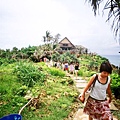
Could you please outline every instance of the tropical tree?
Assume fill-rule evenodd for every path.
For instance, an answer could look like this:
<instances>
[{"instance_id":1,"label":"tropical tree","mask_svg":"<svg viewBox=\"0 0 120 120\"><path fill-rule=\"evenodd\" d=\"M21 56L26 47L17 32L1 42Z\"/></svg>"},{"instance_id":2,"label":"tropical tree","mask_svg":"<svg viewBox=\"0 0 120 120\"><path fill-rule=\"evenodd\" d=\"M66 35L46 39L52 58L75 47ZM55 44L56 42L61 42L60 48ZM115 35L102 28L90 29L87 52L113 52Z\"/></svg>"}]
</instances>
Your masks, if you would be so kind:
<instances>
[{"instance_id":1,"label":"tropical tree","mask_svg":"<svg viewBox=\"0 0 120 120\"><path fill-rule=\"evenodd\" d=\"M60 38L61 35L58 33L58 35L57 33L53 39L53 49L57 48L58 46L58 42Z\"/></svg>"},{"instance_id":2,"label":"tropical tree","mask_svg":"<svg viewBox=\"0 0 120 120\"><path fill-rule=\"evenodd\" d=\"M59 33L55 35L53 43L58 43L58 41L61 35Z\"/></svg>"},{"instance_id":3,"label":"tropical tree","mask_svg":"<svg viewBox=\"0 0 120 120\"><path fill-rule=\"evenodd\" d=\"M0 57L3 57L1 58L6 57L6 51L1 49L0 50Z\"/></svg>"},{"instance_id":4,"label":"tropical tree","mask_svg":"<svg viewBox=\"0 0 120 120\"><path fill-rule=\"evenodd\" d=\"M49 31L46 31L46 35L44 36L43 37L43 41L45 44L45 49L49 51L50 50L52 50L56 48L58 43L59 37L60 39L60 34L59 33L54 36L56 37L53 37Z\"/></svg>"},{"instance_id":5,"label":"tropical tree","mask_svg":"<svg viewBox=\"0 0 120 120\"><path fill-rule=\"evenodd\" d=\"M17 47L13 47L12 51L11 49L12 57L12 58L16 59L17 57L18 51L19 51Z\"/></svg>"},{"instance_id":6,"label":"tropical tree","mask_svg":"<svg viewBox=\"0 0 120 120\"><path fill-rule=\"evenodd\" d=\"M43 42L45 43L44 47L44 51L49 51L50 50L52 46L51 45L53 44L51 44L53 40L53 37L49 31L46 31L46 35L44 36L43 37Z\"/></svg>"},{"instance_id":7,"label":"tropical tree","mask_svg":"<svg viewBox=\"0 0 120 120\"><path fill-rule=\"evenodd\" d=\"M82 54L84 52L84 48L82 47L78 47L79 51L79 54Z\"/></svg>"},{"instance_id":8,"label":"tropical tree","mask_svg":"<svg viewBox=\"0 0 120 120\"><path fill-rule=\"evenodd\" d=\"M46 30L46 34L47 35L43 36L43 39L44 43L48 43L51 42L52 38L53 40L53 37L48 30L47 32Z\"/></svg>"},{"instance_id":9,"label":"tropical tree","mask_svg":"<svg viewBox=\"0 0 120 120\"><path fill-rule=\"evenodd\" d=\"M120 45L120 0L107 0L104 6L103 13L104 11L104 10L108 10L108 17L106 21L109 22L107 21L113 20L112 23L111 27L112 27L113 32L116 38L118 38L119 43ZM99 9L99 5L104 1L106 0L104 0L85 0L88 1L90 3L93 9L95 15L96 15L96 11Z\"/></svg>"},{"instance_id":10,"label":"tropical tree","mask_svg":"<svg viewBox=\"0 0 120 120\"><path fill-rule=\"evenodd\" d=\"M11 58L11 53L10 49L6 49L6 58Z\"/></svg>"}]
</instances>

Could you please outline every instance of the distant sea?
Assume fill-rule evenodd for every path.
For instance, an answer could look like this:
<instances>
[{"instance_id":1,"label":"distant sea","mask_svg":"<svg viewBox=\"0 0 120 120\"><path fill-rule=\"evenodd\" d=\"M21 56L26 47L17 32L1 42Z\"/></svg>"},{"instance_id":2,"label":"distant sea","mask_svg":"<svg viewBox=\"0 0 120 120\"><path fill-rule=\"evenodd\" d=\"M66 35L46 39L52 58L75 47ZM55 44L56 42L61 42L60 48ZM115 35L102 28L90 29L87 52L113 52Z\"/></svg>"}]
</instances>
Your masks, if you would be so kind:
<instances>
[{"instance_id":1,"label":"distant sea","mask_svg":"<svg viewBox=\"0 0 120 120\"><path fill-rule=\"evenodd\" d=\"M100 55L103 57L107 58L111 64L115 65L116 66L120 66L120 55Z\"/></svg>"}]
</instances>

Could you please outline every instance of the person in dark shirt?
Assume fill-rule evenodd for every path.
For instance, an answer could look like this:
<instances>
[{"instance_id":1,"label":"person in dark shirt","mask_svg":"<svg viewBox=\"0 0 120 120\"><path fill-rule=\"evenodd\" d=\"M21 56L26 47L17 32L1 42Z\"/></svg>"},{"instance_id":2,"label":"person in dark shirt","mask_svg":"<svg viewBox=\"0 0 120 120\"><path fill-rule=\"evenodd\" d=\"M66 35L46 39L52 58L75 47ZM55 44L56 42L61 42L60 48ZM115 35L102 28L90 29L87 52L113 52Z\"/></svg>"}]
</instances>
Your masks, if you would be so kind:
<instances>
[{"instance_id":1,"label":"person in dark shirt","mask_svg":"<svg viewBox=\"0 0 120 120\"><path fill-rule=\"evenodd\" d=\"M77 80L78 74L79 66L79 62L76 62L75 67L75 74Z\"/></svg>"}]
</instances>

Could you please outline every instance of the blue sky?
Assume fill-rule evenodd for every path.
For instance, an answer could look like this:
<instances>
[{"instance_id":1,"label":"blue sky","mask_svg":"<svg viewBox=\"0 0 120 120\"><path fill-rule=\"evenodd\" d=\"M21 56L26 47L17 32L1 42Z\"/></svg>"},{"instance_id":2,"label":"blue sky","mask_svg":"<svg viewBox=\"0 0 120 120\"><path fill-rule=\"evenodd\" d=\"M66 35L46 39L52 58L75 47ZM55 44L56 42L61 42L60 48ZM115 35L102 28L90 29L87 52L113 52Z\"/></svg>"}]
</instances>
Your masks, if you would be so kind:
<instances>
[{"instance_id":1,"label":"blue sky","mask_svg":"<svg viewBox=\"0 0 120 120\"><path fill-rule=\"evenodd\" d=\"M53 36L57 34L58 33L61 35L60 40L66 37L74 44L77 45L81 45L88 48L90 52L95 52L101 55L104 54L115 54L117 55L120 50L120 46L118 42L114 39L113 34L111 30L111 23L106 23L105 21L107 18L107 12L102 18L102 12L103 4L101 4L99 12L100 14L95 17L91 7L88 3L85 3L85 0L32 0L0 0L0 48L3 49L11 49L14 47L20 48L24 47L28 47L29 45L33 46L33 45L37 46L43 44L42 41L42 36L44 36L46 31L50 31Z\"/></svg>"}]
</instances>

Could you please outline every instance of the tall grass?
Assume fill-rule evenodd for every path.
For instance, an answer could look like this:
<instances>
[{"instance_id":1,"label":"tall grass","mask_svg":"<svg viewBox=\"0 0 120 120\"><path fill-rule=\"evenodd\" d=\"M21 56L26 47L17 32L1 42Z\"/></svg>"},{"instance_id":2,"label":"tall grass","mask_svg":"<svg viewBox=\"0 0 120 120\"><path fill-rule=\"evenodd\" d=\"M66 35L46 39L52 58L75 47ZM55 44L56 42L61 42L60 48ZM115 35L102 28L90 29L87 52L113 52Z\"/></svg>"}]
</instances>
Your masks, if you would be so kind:
<instances>
[{"instance_id":1,"label":"tall grass","mask_svg":"<svg viewBox=\"0 0 120 120\"><path fill-rule=\"evenodd\" d=\"M38 80L41 84L42 86L44 84L44 80L45 76L43 72L38 69L38 67L34 66L33 63L28 63L24 62L26 63L20 62L16 65L16 66L14 70L14 74L16 74L19 81L24 85L28 86L29 87L33 87L33 86Z\"/></svg>"},{"instance_id":2,"label":"tall grass","mask_svg":"<svg viewBox=\"0 0 120 120\"><path fill-rule=\"evenodd\" d=\"M23 110L21 114L23 118L23 120L40 120L38 119L45 120L62 120L66 118L72 110L71 104L72 106L75 100L78 95L77 91L73 84L75 83L69 78L64 78L65 74L63 71L56 69L52 68L51 71L45 64L43 65L39 64L29 63L24 62L22 63L16 63L6 66L1 66L0 69L0 117L2 117L9 114L18 113L21 108L28 102L25 98L26 95L28 95L28 90L32 96L33 97L38 97L38 95L40 95L39 102L39 108L35 108L34 106L28 106ZM34 79L35 83L33 82L33 86L29 86L27 78L32 79Z\"/></svg>"}]
</instances>

